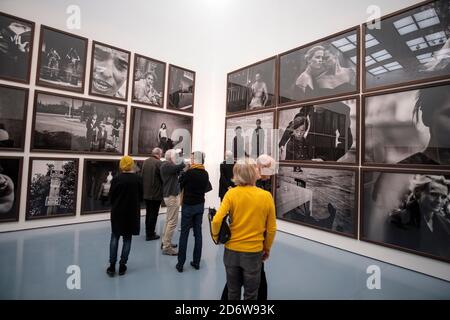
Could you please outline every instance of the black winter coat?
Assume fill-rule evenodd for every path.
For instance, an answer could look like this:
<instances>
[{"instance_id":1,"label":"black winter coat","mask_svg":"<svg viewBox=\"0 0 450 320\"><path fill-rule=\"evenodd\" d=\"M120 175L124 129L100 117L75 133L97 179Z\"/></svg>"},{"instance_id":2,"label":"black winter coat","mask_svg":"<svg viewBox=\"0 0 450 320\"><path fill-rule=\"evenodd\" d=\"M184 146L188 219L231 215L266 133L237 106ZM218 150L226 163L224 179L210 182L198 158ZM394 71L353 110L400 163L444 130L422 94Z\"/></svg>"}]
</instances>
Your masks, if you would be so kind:
<instances>
[{"instance_id":1,"label":"black winter coat","mask_svg":"<svg viewBox=\"0 0 450 320\"><path fill-rule=\"evenodd\" d=\"M138 175L133 173L122 173L112 179L110 192L111 210L111 224L112 232L119 235L139 235L140 231L140 206L143 196L142 178Z\"/></svg>"}]
</instances>

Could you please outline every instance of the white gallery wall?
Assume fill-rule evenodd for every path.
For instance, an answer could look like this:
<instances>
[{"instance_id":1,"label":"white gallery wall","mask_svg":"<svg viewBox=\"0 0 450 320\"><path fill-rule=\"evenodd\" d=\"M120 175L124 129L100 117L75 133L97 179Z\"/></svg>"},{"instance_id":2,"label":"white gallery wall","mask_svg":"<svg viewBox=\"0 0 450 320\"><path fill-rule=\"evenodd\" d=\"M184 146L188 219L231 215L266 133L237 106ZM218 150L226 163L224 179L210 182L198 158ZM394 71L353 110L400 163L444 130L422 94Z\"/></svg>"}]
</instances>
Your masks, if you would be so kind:
<instances>
[{"instance_id":1,"label":"white gallery wall","mask_svg":"<svg viewBox=\"0 0 450 320\"><path fill-rule=\"evenodd\" d=\"M226 84L226 73L285 51L365 22L371 14L366 11L369 6L377 5L383 15L420 2L412 0L341 0L337 1L283 0L136 0L129 1L105 0L0 0L0 10L36 22L35 40L30 83L28 129L25 144L24 177L22 187L20 222L0 224L0 232L35 227L89 221L109 218L108 214L80 216L81 197L78 197L78 211L75 217L49 219L36 221L25 221L25 208L31 121L30 112L34 95L39 29L42 24L89 38L88 56L90 57L91 41L95 40L124 49L196 71L196 80L194 110L193 148L206 151L206 165L214 190L207 195L207 206L219 206L218 194L219 164L222 160L224 139ZM348 238L279 220L277 229L444 279L450 280L450 267L446 263ZM66 22L69 16L66 11L70 5L78 5L81 11L81 28L77 30L67 30ZM80 173L84 158L105 158L109 157L80 155ZM28 86L6 81L0 82L22 87ZM80 174L78 190L81 195L82 174ZM90 74L90 63L87 64L86 76ZM32 156L55 156L41 153ZM24 155L20 153L7 153L11 155ZM124 149L128 151L128 140ZM89 97L87 93L78 96ZM58 92L57 90L43 89L49 91ZM130 115L128 110L128 129ZM132 105L129 97L128 106Z\"/></svg>"}]
</instances>

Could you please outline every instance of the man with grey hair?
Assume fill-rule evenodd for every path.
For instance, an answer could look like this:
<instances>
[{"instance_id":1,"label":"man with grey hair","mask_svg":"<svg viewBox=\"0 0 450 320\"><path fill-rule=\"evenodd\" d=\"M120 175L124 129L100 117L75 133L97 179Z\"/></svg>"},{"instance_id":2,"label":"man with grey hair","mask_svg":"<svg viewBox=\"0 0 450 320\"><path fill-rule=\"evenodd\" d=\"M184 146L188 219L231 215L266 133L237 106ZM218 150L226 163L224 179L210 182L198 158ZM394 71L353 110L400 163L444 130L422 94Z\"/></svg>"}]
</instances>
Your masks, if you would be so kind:
<instances>
[{"instance_id":1,"label":"man with grey hair","mask_svg":"<svg viewBox=\"0 0 450 320\"><path fill-rule=\"evenodd\" d=\"M160 159L163 153L160 148L154 148L149 158L144 161L141 173L143 181L143 195L146 205L146 218L145 222L146 230L146 241L156 240L160 238L160 236L156 234L155 229L158 215L163 197L162 188L162 182L160 173L161 161Z\"/></svg>"},{"instance_id":2,"label":"man with grey hair","mask_svg":"<svg viewBox=\"0 0 450 320\"><path fill-rule=\"evenodd\" d=\"M175 256L179 253L174 249L175 245L172 245L172 237L177 225L178 219L178 214L180 206L180 188L178 180L179 175L185 166L184 160L180 159L177 153L173 148L166 151L165 156L166 161L161 164L160 170L162 181L164 201L167 207L166 220L162 243L163 254Z\"/></svg>"}]
</instances>

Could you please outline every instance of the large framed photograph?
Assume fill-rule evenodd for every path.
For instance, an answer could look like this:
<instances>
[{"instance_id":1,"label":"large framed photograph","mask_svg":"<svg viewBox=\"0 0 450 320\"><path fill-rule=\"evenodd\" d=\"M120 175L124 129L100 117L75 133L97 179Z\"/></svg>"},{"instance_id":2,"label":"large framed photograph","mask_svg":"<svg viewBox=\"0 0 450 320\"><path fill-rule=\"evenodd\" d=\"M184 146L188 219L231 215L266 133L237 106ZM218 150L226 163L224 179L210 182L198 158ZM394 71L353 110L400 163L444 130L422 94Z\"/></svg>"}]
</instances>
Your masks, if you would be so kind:
<instances>
[{"instance_id":1,"label":"large framed photograph","mask_svg":"<svg viewBox=\"0 0 450 320\"><path fill-rule=\"evenodd\" d=\"M127 101L128 93L128 83L131 53L128 51L101 43L93 40L92 50L89 94L104 97L120 100Z\"/></svg>"},{"instance_id":2,"label":"large framed photograph","mask_svg":"<svg viewBox=\"0 0 450 320\"><path fill-rule=\"evenodd\" d=\"M267 154L275 158L276 156L276 152L274 145L276 139L274 126L275 126L274 112L263 112L265 113L251 114L237 116L227 117L225 127L225 148L224 152L229 151L233 152L234 159L238 159L246 157L258 158L261 154Z\"/></svg>"},{"instance_id":3,"label":"large framed photograph","mask_svg":"<svg viewBox=\"0 0 450 320\"><path fill-rule=\"evenodd\" d=\"M239 112L249 111L260 109L274 107L276 103L275 89L276 77L276 56L229 73L227 76L227 114Z\"/></svg>"},{"instance_id":4,"label":"large framed photograph","mask_svg":"<svg viewBox=\"0 0 450 320\"><path fill-rule=\"evenodd\" d=\"M167 104L168 109L171 109L188 112L193 112L194 106L195 82L195 72L184 68L173 65L169 65L168 99Z\"/></svg>"},{"instance_id":5,"label":"large framed photograph","mask_svg":"<svg viewBox=\"0 0 450 320\"><path fill-rule=\"evenodd\" d=\"M45 26L41 26L39 52L36 80L36 84L42 86L59 89L77 92L84 93L85 77L88 40L89 39Z\"/></svg>"},{"instance_id":6,"label":"large framed photograph","mask_svg":"<svg viewBox=\"0 0 450 320\"><path fill-rule=\"evenodd\" d=\"M359 160L359 97L355 97L342 100L337 100L311 105L303 105L285 109L278 110L278 149L280 161L309 161L332 162L336 164L358 164Z\"/></svg>"},{"instance_id":7,"label":"large framed photograph","mask_svg":"<svg viewBox=\"0 0 450 320\"><path fill-rule=\"evenodd\" d=\"M381 18L376 24L369 23L363 25L363 36L365 40L363 70L363 90L370 91L396 86L448 78L450 74L450 37L449 4L448 0L438 0L436 1L427 1Z\"/></svg>"},{"instance_id":8,"label":"large framed photograph","mask_svg":"<svg viewBox=\"0 0 450 320\"><path fill-rule=\"evenodd\" d=\"M119 160L107 159L84 159L83 185L82 198L81 214L101 213L110 211L111 205L109 195L112 180L119 172Z\"/></svg>"},{"instance_id":9,"label":"large framed photograph","mask_svg":"<svg viewBox=\"0 0 450 320\"><path fill-rule=\"evenodd\" d=\"M279 105L284 105L307 101L322 99L357 93L359 92L359 27L355 27L314 42L305 45L281 54L279 58Z\"/></svg>"},{"instance_id":10,"label":"large framed photograph","mask_svg":"<svg viewBox=\"0 0 450 320\"><path fill-rule=\"evenodd\" d=\"M153 148L157 147L161 148L164 152L170 149L179 149L180 155L186 158L190 157L192 145L193 123L193 116L176 114L136 107L132 107L131 128L129 142L129 151L130 155L141 156L149 156Z\"/></svg>"},{"instance_id":11,"label":"large framed photograph","mask_svg":"<svg viewBox=\"0 0 450 320\"><path fill-rule=\"evenodd\" d=\"M62 95L51 94L37 90L35 94L31 146L31 152L59 152L119 155L124 154L124 149L126 118L126 105L115 104Z\"/></svg>"},{"instance_id":12,"label":"large framed photograph","mask_svg":"<svg viewBox=\"0 0 450 320\"><path fill-rule=\"evenodd\" d=\"M25 138L28 100L28 89L21 88L3 85L0 85L0 151L23 151Z\"/></svg>"},{"instance_id":13,"label":"large framed photograph","mask_svg":"<svg viewBox=\"0 0 450 320\"><path fill-rule=\"evenodd\" d=\"M35 23L24 19L1 12L0 13L0 79L4 79L24 83L29 83L31 63L33 48L34 31Z\"/></svg>"},{"instance_id":14,"label":"large framed photograph","mask_svg":"<svg viewBox=\"0 0 450 320\"><path fill-rule=\"evenodd\" d=\"M430 168L450 168L450 81L442 84L425 85L411 89L400 89L378 94L369 94L364 96L363 111L363 149L364 153L363 164L367 165L388 166L404 166Z\"/></svg>"},{"instance_id":15,"label":"large framed photograph","mask_svg":"<svg viewBox=\"0 0 450 320\"><path fill-rule=\"evenodd\" d=\"M165 83L166 63L158 60L135 54L134 65L132 102L144 104L152 106L163 107Z\"/></svg>"},{"instance_id":16,"label":"large framed photograph","mask_svg":"<svg viewBox=\"0 0 450 320\"><path fill-rule=\"evenodd\" d=\"M21 157L5 157L1 156L0 159L0 223L2 222L19 221L19 213L21 189L23 158Z\"/></svg>"},{"instance_id":17,"label":"large framed photograph","mask_svg":"<svg viewBox=\"0 0 450 320\"><path fill-rule=\"evenodd\" d=\"M405 251L445 261L450 263L450 171L423 171L400 169L370 169L362 168L361 199L361 221L360 236L361 240L367 241Z\"/></svg>"},{"instance_id":18,"label":"large framed photograph","mask_svg":"<svg viewBox=\"0 0 450 320\"><path fill-rule=\"evenodd\" d=\"M78 159L46 158L39 158L31 157L29 167L28 192L26 215L26 220L67 216L74 216L76 213L78 170Z\"/></svg>"},{"instance_id":19,"label":"large framed photograph","mask_svg":"<svg viewBox=\"0 0 450 320\"><path fill-rule=\"evenodd\" d=\"M322 167L307 165L291 165L281 164L277 175L276 184L276 210L277 218L354 238L357 236L357 223L358 211L357 200L358 172L356 168L344 168Z\"/></svg>"}]
</instances>

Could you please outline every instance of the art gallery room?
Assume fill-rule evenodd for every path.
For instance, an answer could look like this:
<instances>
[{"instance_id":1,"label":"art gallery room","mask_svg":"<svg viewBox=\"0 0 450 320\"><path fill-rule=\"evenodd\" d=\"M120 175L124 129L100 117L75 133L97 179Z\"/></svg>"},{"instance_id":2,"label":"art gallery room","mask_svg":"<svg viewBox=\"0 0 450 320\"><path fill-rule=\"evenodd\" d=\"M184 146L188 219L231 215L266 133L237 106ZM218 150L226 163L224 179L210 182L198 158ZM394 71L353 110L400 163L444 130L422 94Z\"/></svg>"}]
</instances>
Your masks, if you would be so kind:
<instances>
[{"instance_id":1,"label":"art gallery room","mask_svg":"<svg viewBox=\"0 0 450 320\"><path fill-rule=\"evenodd\" d=\"M449 300L450 294L450 0L344 0L340 1L274 0L38 0L0 0L0 300L367 300Z\"/></svg>"}]
</instances>

